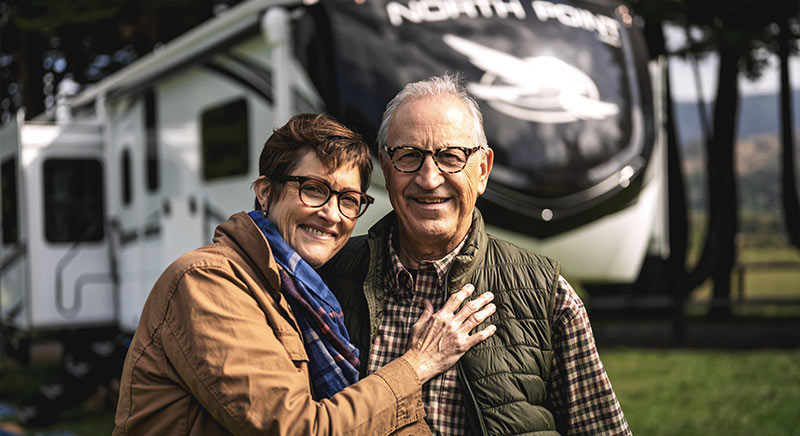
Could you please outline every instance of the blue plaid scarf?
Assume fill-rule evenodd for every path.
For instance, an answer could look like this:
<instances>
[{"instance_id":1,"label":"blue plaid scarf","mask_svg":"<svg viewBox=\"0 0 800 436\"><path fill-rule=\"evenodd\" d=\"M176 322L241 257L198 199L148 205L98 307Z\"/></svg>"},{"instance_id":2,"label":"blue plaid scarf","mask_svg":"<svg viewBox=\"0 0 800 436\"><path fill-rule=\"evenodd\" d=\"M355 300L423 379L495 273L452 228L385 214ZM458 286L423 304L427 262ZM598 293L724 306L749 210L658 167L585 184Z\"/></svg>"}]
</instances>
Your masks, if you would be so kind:
<instances>
[{"instance_id":1,"label":"blue plaid scarf","mask_svg":"<svg viewBox=\"0 0 800 436\"><path fill-rule=\"evenodd\" d=\"M257 209L248 214L260 229L268 241L274 257L282 268L280 272L283 292L291 306L299 325L309 359L309 370L315 399L329 398L346 387L358 381L359 351L350 342L349 336L343 321L342 309L338 301L314 269L301 258L299 254L286 243L275 225L261 214Z\"/></svg>"}]
</instances>

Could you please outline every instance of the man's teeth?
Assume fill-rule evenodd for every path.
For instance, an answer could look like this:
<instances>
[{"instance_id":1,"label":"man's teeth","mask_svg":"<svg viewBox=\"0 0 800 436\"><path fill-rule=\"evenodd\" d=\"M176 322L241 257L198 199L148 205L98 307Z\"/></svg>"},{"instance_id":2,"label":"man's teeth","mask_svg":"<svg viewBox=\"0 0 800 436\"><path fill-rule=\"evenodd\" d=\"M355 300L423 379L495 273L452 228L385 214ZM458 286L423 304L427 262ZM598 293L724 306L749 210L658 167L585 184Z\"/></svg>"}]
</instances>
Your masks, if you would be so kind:
<instances>
[{"instance_id":1,"label":"man's teeth","mask_svg":"<svg viewBox=\"0 0 800 436\"><path fill-rule=\"evenodd\" d=\"M429 204L433 204L442 203L446 201L446 199L428 199L418 198L417 201L421 203Z\"/></svg>"},{"instance_id":2,"label":"man's teeth","mask_svg":"<svg viewBox=\"0 0 800 436\"><path fill-rule=\"evenodd\" d=\"M311 227L305 226L303 226L304 229L310 233L320 236L333 236L331 233L323 232Z\"/></svg>"}]
</instances>

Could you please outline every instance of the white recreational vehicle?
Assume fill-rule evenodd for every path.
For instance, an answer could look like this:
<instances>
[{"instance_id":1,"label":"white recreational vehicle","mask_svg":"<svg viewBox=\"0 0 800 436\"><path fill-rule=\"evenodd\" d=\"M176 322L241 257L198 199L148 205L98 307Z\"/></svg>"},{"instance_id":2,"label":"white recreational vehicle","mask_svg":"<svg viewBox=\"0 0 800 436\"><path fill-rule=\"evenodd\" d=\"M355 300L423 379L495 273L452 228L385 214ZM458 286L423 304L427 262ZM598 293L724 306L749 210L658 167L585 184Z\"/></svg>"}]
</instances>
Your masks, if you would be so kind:
<instances>
[{"instance_id":1,"label":"white recreational vehicle","mask_svg":"<svg viewBox=\"0 0 800 436\"><path fill-rule=\"evenodd\" d=\"M148 291L161 271L180 254L210 241L214 226L233 213L253 207L253 196L247 187L256 178L259 150L272 129L299 112L327 112L374 140L384 105L405 83L448 71L460 73L483 110L487 137L497 156L487 191L478 202L492 233L560 260L570 279L601 283L631 283L637 279L645 258L665 259L668 254L666 211L666 156L661 123L657 68L649 68L644 42L626 7L606 0L487 0L309 1L251 0L231 9L69 99L56 116L43 115L29 122L20 117L0 131L0 157L2 180L2 253L0 257L0 337L25 340L47 332L108 326L132 333ZM363 232L390 208L378 169L369 192L378 202L360 221L355 233Z\"/></svg>"}]
</instances>

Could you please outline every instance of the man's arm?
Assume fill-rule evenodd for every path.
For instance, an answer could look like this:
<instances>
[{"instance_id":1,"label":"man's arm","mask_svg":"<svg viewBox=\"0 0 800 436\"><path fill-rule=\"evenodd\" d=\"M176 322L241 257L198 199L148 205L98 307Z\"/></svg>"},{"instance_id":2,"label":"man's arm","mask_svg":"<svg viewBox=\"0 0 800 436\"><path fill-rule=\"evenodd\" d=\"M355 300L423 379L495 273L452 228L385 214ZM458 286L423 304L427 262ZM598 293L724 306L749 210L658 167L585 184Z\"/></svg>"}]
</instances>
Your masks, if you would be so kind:
<instances>
[{"instance_id":1,"label":"man's arm","mask_svg":"<svg viewBox=\"0 0 800 436\"><path fill-rule=\"evenodd\" d=\"M548 384L548 404L555 417L558 430L565 435L632 435L629 427L598 354L588 316L581 300L569 283L563 277L559 277L559 284L556 292L552 330L552 337L554 353L553 367Z\"/></svg>"}]
</instances>

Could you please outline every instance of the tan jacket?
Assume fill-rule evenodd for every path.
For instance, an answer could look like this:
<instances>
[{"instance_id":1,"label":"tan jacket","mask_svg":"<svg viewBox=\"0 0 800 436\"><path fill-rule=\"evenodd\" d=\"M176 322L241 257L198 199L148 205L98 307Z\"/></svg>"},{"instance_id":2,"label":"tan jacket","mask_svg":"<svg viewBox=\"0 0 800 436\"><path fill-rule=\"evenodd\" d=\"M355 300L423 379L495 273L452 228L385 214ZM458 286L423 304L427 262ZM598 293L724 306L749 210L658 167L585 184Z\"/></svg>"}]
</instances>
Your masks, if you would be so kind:
<instances>
[{"instance_id":1,"label":"tan jacket","mask_svg":"<svg viewBox=\"0 0 800 436\"><path fill-rule=\"evenodd\" d=\"M281 294L278 267L261 232L245 213L238 213L217 228L213 243L181 256L159 277L147 300L124 364L114 435L386 435L391 434L418 435L431 434L424 422L420 382L407 362L400 358L327 400L317 402L312 399L308 370L308 359L296 321L286 300Z\"/></svg>"}]
</instances>

